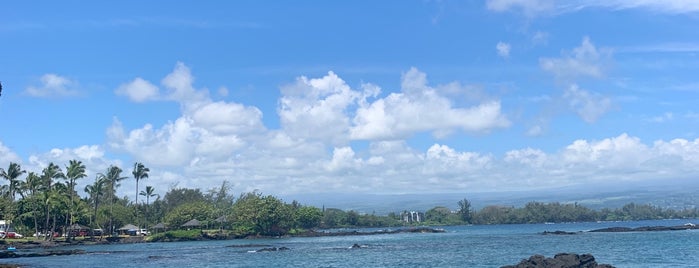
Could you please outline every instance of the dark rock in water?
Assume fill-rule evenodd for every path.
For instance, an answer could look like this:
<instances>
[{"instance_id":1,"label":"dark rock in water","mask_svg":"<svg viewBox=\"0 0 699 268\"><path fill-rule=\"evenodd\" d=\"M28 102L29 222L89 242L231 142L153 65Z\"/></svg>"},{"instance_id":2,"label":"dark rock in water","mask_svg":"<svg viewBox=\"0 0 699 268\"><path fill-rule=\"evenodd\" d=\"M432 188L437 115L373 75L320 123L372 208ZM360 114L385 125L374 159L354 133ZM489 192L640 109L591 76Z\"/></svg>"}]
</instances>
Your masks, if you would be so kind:
<instances>
[{"instance_id":1,"label":"dark rock in water","mask_svg":"<svg viewBox=\"0 0 699 268\"><path fill-rule=\"evenodd\" d=\"M614 266L607 264L598 264L595 259L591 254L584 254L580 255L571 253L560 253L551 258L547 258L542 255L533 255L528 259L524 259L515 265L502 266L501 268L614 268Z\"/></svg>"},{"instance_id":2,"label":"dark rock in water","mask_svg":"<svg viewBox=\"0 0 699 268\"><path fill-rule=\"evenodd\" d=\"M289 248L285 247L278 247L280 248L275 247L271 247L269 248L264 248L254 251L257 252L265 252L278 251L282 251L289 250Z\"/></svg>"},{"instance_id":3,"label":"dark rock in water","mask_svg":"<svg viewBox=\"0 0 699 268\"><path fill-rule=\"evenodd\" d=\"M589 232L636 232L659 231L669 231L688 230L699 229L699 226L689 223L688 224L677 226L647 226L634 228L624 227L612 227L592 230Z\"/></svg>"},{"instance_id":4,"label":"dark rock in water","mask_svg":"<svg viewBox=\"0 0 699 268\"><path fill-rule=\"evenodd\" d=\"M4 251L0 252L0 258L9 258L32 257L36 257L53 256L68 255L85 254L85 250L74 249L76 250L54 250L42 252L26 253L19 253L12 251Z\"/></svg>"},{"instance_id":5,"label":"dark rock in water","mask_svg":"<svg viewBox=\"0 0 699 268\"><path fill-rule=\"evenodd\" d=\"M549 232L551 231L545 231L541 234L546 235L574 235L578 233L574 232L571 232L556 230L558 231Z\"/></svg>"},{"instance_id":6,"label":"dark rock in water","mask_svg":"<svg viewBox=\"0 0 699 268\"><path fill-rule=\"evenodd\" d=\"M356 249L363 248L367 248L370 246L366 245L363 245L355 243L356 244L354 244L348 249Z\"/></svg>"}]
</instances>

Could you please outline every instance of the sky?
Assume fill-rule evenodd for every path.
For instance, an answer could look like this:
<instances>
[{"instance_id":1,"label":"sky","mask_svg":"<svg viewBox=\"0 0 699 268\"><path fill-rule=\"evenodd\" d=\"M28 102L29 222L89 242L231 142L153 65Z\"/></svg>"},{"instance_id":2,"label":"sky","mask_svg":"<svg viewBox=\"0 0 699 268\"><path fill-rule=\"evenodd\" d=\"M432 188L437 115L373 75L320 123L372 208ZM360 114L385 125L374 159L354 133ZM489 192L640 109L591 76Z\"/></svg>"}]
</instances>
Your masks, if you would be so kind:
<instances>
[{"instance_id":1,"label":"sky","mask_svg":"<svg viewBox=\"0 0 699 268\"><path fill-rule=\"evenodd\" d=\"M699 14L699 2L687 0L648 1L644 0L565 1L549 0L398 1L5 1L0 19L0 166L5 169L13 161L29 171L39 172L52 161L64 168L72 158L85 163L88 177L78 181L79 190L113 165L120 166L130 178L133 162L142 162L151 172L138 187L153 186L160 195L174 187L211 189L228 180L236 193L255 191L277 195L308 193L459 193L524 191L562 186L620 184L652 181L669 184L699 177ZM123 181L119 193L135 199L136 183L133 178Z\"/></svg>"}]
</instances>

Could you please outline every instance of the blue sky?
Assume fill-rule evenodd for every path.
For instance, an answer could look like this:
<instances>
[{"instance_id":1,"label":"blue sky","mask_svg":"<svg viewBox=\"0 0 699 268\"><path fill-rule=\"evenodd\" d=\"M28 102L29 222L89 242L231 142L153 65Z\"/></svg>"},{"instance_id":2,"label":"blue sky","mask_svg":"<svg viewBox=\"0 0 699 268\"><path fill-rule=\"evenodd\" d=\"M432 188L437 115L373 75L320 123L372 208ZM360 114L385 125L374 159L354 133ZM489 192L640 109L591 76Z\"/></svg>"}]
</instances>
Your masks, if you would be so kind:
<instances>
[{"instance_id":1,"label":"blue sky","mask_svg":"<svg viewBox=\"0 0 699 268\"><path fill-rule=\"evenodd\" d=\"M619 1L489 0L481 1L199 1L129 1L86 3L82 1L11 1L4 3L0 26L0 80L4 86L0 102L0 168L17 161L27 170L38 172L52 161L64 167L71 158L85 162L90 176L78 186L93 182L95 175L114 163L129 173L134 161L143 162L152 172L143 185L152 185L161 193L174 186L209 189L228 179L237 192L256 190L273 194L333 192L381 193L470 192L525 190L577 184L646 181L670 182L699 176L699 78L699 4L694 1ZM135 180L122 184L123 195L131 193Z\"/></svg>"}]
</instances>

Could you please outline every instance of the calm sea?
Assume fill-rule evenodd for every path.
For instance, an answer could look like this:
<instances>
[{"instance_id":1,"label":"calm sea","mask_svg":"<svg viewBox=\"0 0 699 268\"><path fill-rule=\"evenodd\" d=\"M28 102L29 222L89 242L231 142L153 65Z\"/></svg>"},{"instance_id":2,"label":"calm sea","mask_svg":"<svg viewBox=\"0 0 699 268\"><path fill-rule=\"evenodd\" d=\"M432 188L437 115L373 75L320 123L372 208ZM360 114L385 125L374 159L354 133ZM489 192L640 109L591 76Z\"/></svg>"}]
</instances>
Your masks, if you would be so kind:
<instances>
[{"instance_id":1,"label":"calm sea","mask_svg":"<svg viewBox=\"0 0 699 268\"><path fill-rule=\"evenodd\" d=\"M699 230L682 231L617 233L581 233L574 235L540 235L544 231L582 231L615 226L635 227L681 225L688 222L699 223L695 220L665 220L659 221L547 224L473 226L461 226L445 227L447 233L378 235L362 236L211 241L82 246L75 246L90 253L82 255L10 259L0 260L0 263L16 263L31 267L235 267L469 267L496 267L515 263L534 254L542 254L550 257L559 252L592 253L599 263L606 263L621 267L699 267ZM254 253L250 252L267 246L290 248L284 251ZM366 245L358 249L349 249L354 244Z\"/></svg>"}]
</instances>

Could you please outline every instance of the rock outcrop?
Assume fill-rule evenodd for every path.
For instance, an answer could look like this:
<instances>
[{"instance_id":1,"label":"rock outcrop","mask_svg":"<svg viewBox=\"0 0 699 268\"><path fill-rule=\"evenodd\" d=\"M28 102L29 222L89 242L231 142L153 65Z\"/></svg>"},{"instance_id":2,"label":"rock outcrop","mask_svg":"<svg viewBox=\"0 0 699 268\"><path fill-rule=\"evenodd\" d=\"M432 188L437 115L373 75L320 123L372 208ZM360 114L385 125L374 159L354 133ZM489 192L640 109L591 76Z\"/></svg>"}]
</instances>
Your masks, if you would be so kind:
<instances>
[{"instance_id":1,"label":"rock outcrop","mask_svg":"<svg viewBox=\"0 0 699 268\"><path fill-rule=\"evenodd\" d=\"M571 253L560 253L551 258L547 258L542 255L534 255L527 259L523 259L519 264L503 266L500 268L613 268L614 266L607 264L598 264L595 259L591 254L584 254L580 255Z\"/></svg>"}]
</instances>

